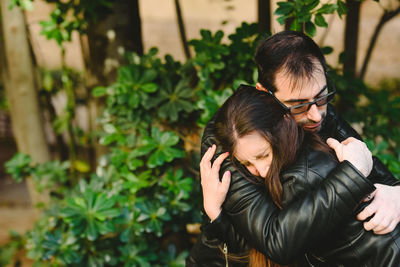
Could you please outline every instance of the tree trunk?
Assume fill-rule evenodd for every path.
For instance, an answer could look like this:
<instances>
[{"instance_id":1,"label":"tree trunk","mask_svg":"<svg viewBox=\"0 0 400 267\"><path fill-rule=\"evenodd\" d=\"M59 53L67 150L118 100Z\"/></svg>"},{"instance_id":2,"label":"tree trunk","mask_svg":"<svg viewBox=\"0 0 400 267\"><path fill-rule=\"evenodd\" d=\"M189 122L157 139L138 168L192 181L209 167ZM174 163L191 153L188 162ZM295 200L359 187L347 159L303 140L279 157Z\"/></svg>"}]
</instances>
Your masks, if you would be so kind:
<instances>
[{"instance_id":1,"label":"tree trunk","mask_svg":"<svg viewBox=\"0 0 400 267\"><path fill-rule=\"evenodd\" d=\"M186 59L190 59L191 57L191 56L187 40L185 29L185 27L182 14L179 0L175 0L175 6L177 18L177 24L178 22L180 36Z\"/></svg>"},{"instance_id":2,"label":"tree trunk","mask_svg":"<svg viewBox=\"0 0 400 267\"><path fill-rule=\"evenodd\" d=\"M284 30L286 31L290 30L291 26L292 22L293 24L294 18L292 17L288 18L285 20ZM289 2L293 2L293 0L286 0Z\"/></svg>"},{"instance_id":3,"label":"tree trunk","mask_svg":"<svg viewBox=\"0 0 400 267\"><path fill-rule=\"evenodd\" d=\"M367 70L368 64L370 60L371 56L380 32L385 24L390 20L400 13L400 8L399 6L396 10L390 11L385 11L376 27L373 35L371 38L362 67L359 77L361 80L364 79L365 74Z\"/></svg>"},{"instance_id":4,"label":"tree trunk","mask_svg":"<svg viewBox=\"0 0 400 267\"><path fill-rule=\"evenodd\" d=\"M287 18L285 21L284 30L286 31L291 30L291 24L293 23L294 19L293 17L289 17L291 18Z\"/></svg>"},{"instance_id":5,"label":"tree trunk","mask_svg":"<svg viewBox=\"0 0 400 267\"><path fill-rule=\"evenodd\" d=\"M132 51L143 56L143 47L141 27L141 23L138 0L115 0L111 11L106 14L100 15L101 19L95 23L89 23L87 38L81 37L82 50L85 62L86 74L86 85L89 90L97 86L105 86L111 84L116 80L117 70L120 65L125 63L124 54L127 51ZM88 102L88 107L89 117L91 122L90 129L95 129L98 127L95 123L96 119L99 115L101 103L98 99L93 99L89 93ZM104 146L99 145L95 140L90 149L91 164L93 168L95 159L107 152Z\"/></svg>"},{"instance_id":6,"label":"tree trunk","mask_svg":"<svg viewBox=\"0 0 400 267\"><path fill-rule=\"evenodd\" d=\"M90 54L90 72L97 78L95 84L100 85L107 85L115 81L117 70L119 66L124 60L124 52L129 51L133 51L140 55L143 55L143 49L141 27L141 22L139 14L139 5L138 0L115 0L112 6L112 10L106 14L100 15L101 19L94 23L89 23L88 34L88 39Z\"/></svg>"},{"instance_id":7,"label":"tree trunk","mask_svg":"<svg viewBox=\"0 0 400 267\"><path fill-rule=\"evenodd\" d=\"M343 65L344 71L350 73L352 77L355 77L356 69L357 51L358 43L359 23L360 17L361 1L353 0L348 0L347 3L348 13L347 11L345 26L345 38L344 43L345 41L344 48L345 54L344 67Z\"/></svg>"},{"instance_id":8,"label":"tree trunk","mask_svg":"<svg viewBox=\"0 0 400 267\"><path fill-rule=\"evenodd\" d=\"M6 94L8 98L13 130L19 152L29 154L35 163L42 163L51 160L49 149L46 141L38 99L35 80L35 72L30 51L24 14L20 8L15 7L11 10L8 8L9 0L1 0L1 5L2 23L4 39L4 60L3 78L5 81ZM43 201L48 202L48 194L39 194L35 189L30 178L27 180L32 203L36 204Z\"/></svg>"},{"instance_id":9,"label":"tree trunk","mask_svg":"<svg viewBox=\"0 0 400 267\"><path fill-rule=\"evenodd\" d=\"M258 0L258 23L259 27L262 32L266 32L270 34L271 32L271 5L270 0Z\"/></svg>"}]
</instances>

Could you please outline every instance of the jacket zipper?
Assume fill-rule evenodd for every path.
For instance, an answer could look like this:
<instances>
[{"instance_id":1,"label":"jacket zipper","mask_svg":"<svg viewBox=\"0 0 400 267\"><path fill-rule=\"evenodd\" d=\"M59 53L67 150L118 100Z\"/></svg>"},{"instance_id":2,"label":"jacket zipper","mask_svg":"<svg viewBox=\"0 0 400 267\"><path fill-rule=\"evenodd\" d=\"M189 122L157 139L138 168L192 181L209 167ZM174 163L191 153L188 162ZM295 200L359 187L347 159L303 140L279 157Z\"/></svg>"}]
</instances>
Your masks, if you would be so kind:
<instances>
[{"instance_id":1,"label":"jacket zipper","mask_svg":"<svg viewBox=\"0 0 400 267\"><path fill-rule=\"evenodd\" d=\"M228 244L224 243L223 252L225 256L225 259L226 265L224 266L229 267L228 260L228 250L227 245Z\"/></svg>"}]
</instances>

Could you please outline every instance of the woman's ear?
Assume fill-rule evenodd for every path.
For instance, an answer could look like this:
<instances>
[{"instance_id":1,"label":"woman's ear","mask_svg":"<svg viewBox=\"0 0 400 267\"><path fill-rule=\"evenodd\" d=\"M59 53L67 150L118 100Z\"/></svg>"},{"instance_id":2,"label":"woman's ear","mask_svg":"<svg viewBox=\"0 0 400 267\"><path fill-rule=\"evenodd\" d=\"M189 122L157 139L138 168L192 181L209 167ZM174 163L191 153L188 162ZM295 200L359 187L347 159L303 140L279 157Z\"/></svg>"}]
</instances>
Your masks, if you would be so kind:
<instances>
[{"instance_id":1,"label":"woman's ear","mask_svg":"<svg viewBox=\"0 0 400 267\"><path fill-rule=\"evenodd\" d=\"M260 84L262 83L257 83L256 85L256 89L262 91L268 92L268 90L264 87Z\"/></svg>"}]
</instances>

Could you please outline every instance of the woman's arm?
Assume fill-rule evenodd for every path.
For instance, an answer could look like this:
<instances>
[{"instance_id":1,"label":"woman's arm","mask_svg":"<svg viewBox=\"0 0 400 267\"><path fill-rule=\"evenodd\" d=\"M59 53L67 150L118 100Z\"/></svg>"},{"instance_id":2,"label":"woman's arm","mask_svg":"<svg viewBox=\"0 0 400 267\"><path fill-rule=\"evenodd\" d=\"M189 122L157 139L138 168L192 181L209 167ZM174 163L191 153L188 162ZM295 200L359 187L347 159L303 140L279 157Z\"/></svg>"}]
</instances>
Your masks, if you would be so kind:
<instances>
[{"instance_id":1,"label":"woman's arm","mask_svg":"<svg viewBox=\"0 0 400 267\"><path fill-rule=\"evenodd\" d=\"M280 212L263 188L252 183L235 170L230 161L226 160L221 166L221 172L231 171L231 184L223 207L231 222L240 235L245 237L251 246L263 253L274 261L284 264L293 261L307 249L310 242L315 242L321 234L332 229L338 223L352 215L354 209L363 197L374 190L373 185L367 180L347 161L342 162L313 193L300 200L295 202ZM202 144L203 151L207 150L215 141L206 129Z\"/></svg>"}]
</instances>

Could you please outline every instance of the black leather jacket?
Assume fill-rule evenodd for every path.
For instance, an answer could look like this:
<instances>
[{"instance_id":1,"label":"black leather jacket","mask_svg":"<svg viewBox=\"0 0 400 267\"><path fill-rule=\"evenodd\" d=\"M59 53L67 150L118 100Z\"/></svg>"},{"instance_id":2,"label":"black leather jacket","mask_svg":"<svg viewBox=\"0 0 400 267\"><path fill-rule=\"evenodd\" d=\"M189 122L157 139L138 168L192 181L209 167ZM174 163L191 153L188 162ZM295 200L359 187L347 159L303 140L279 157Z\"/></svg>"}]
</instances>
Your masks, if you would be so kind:
<instances>
[{"instance_id":1,"label":"black leather jacket","mask_svg":"<svg viewBox=\"0 0 400 267\"><path fill-rule=\"evenodd\" d=\"M203 234L198 240L187 259L187 266L225 266L225 259L217 246L222 244L217 240L223 240L228 244L230 253L241 251L246 248L246 240L237 236L251 237L247 243L274 261L284 264L295 260L309 250L326 234L334 230L336 225L354 216L354 211L363 197L374 190L373 184L366 179L349 163L345 161L337 165L333 171L310 192L296 200L281 211L273 203L264 188L252 183L242 176L232 165L229 161L225 161L221 168L221 173L230 170L232 175L230 188L220 216L211 224L205 224ZM325 118L323 128L320 133L322 137L333 137L341 141L350 136L359 137L357 133L344 121L337 116L332 107L328 106L327 118ZM395 181L393 177L379 160L374 159L373 177L382 177L382 181L387 180L386 185ZM210 121L205 130L202 141L202 155L215 141L213 134L213 121ZM301 174L295 174L295 177L301 178ZM243 265L234 263L229 266Z\"/></svg>"},{"instance_id":2,"label":"black leather jacket","mask_svg":"<svg viewBox=\"0 0 400 267\"><path fill-rule=\"evenodd\" d=\"M332 230L324 232L320 237L319 242L313 243L308 251L309 256L322 262L343 266L396 267L400 266L400 225L397 226L395 230L388 234L384 235L376 235L371 231L365 231L363 227L363 222L358 221L355 216L351 216ZM314 150L307 146L303 146L301 153L294 164L282 174L281 178L283 190L283 207L288 205L297 199L300 199L314 190L337 165L337 161L332 156L322 152ZM393 183L397 182L397 179L390 182Z\"/></svg>"}]
</instances>

